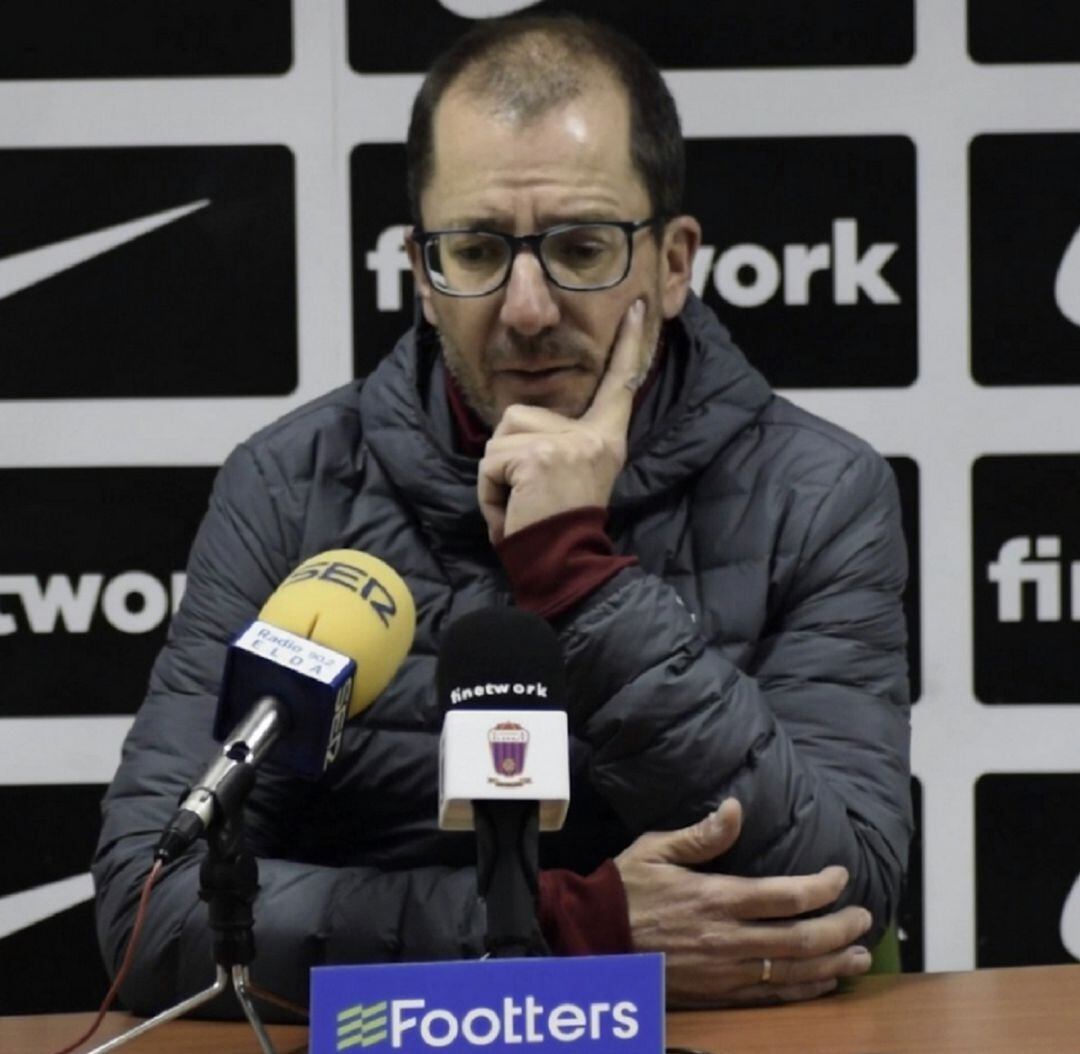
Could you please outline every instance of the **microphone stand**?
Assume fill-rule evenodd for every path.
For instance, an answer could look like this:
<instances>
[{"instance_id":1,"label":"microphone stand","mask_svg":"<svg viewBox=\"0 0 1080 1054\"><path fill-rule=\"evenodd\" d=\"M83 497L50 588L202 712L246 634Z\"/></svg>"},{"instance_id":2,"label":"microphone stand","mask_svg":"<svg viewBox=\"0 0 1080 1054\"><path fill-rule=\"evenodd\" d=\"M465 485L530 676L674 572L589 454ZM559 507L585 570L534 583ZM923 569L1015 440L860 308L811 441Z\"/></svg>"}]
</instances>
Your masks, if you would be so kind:
<instances>
[{"instance_id":1,"label":"microphone stand","mask_svg":"<svg viewBox=\"0 0 1080 1054\"><path fill-rule=\"evenodd\" d=\"M231 987L256 1036L262 1054L277 1054L251 998L270 1003L307 1019L308 1009L252 984L248 967L255 957L252 907L258 888L257 862L246 849L240 805L246 794L237 796L236 804L225 815L221 822L212 823L205 832L209 852L200 867L200 898L208 904L210 925L214 935L215 980L210 986L92 1050L87 1054L104 1054L153 1029L207 1003ZM249 786L255 780L252 768Z\"/></svg>"},{"instance_id":2,"label":"microphone stand","mask_svg":"<svg viewBox=\"0 0 1080 1054\"><path fill-rule=\"evenodd\" d=\"M537 921L539 809L536 801L475 801L474 820L478 854L477 881L478 893L485 901L487 917L485 947L489 958L531 957L549 954Z\"/></svg>"}]
</instances>

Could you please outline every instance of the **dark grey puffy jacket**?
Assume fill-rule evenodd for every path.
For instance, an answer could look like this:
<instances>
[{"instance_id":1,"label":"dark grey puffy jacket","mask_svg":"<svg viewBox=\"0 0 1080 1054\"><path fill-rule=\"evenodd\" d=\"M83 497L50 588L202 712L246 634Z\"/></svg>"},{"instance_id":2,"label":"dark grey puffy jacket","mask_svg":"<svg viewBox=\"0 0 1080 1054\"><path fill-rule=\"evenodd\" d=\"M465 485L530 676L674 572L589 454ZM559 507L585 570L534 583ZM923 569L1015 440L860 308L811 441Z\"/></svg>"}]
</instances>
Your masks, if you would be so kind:
<instances>
[{"instance_id":1,"label":"dark grey puffy jacket","mask_svg":"<svg viewBox=\"0 0 1080 1054\"><path fill-rule=\"evenodd\" d=\"M908 707L901 592L907 570L894 483L889 466L861 441L772 394L707 309L692 299L670 333L661 375L633 419L629 459L611 501L609 531L618 550L636 554L641 566L623 571L559 622L571 691L573 802L566 830L543 838L542 865L588 872L642 832L691 824L732 794L744 805L744 832L718 869L750 875L805 873L842 863L853 876L841 902L868 906L880 929L894 913L910 832ZM432 681L441 632L457 616L476 607L510 602L507 581L490 546L475 497L476 461L454 453L434 343L408 335L373 374L291 413L237 448L221 470L190 557L187 588L103 805L104 825L94 864L100 937L109 969L117 969L158 832L216 747L210 733L225 647L297 562L321 550L345 546L378 555L403 575L418 605L414 651L382 698L348 728L340 760L318 784L303 783L265 766L247 810L248 834L260 866L254 981L305 1002L310 967L321 963L472 956L481 949L483 918L476 896L471 839L435 829L438 714ZM136 1011L156 1010L208 984L213 972L205 907L196 899L200 846L170 870L153 893L141 954L121 996Z\"/></svg>"}]
</instances>

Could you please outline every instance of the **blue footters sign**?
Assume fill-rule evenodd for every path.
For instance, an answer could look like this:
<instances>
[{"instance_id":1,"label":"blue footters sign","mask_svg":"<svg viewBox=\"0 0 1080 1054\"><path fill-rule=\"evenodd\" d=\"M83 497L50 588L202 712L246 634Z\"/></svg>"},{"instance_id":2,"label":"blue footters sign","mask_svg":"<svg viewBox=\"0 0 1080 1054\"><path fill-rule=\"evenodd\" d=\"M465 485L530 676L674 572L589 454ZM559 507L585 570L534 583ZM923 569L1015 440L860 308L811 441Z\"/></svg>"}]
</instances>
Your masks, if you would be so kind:
<instances>
[{"instance_id":1,"label":"blue footters sign","mask_svg":"<svg viewBox=\"0 0 1080 1054\"><path fill-rule=\"evenodd\" d=\"M436 1050L443 1054L516 1054L542 1052L613 1054L661 1054L664 1047L664 999L663 956L659 954L318 967L311 974L310 1054L390 1054L391 1050L419 1054Z\"/></svg>"}]
</instances>

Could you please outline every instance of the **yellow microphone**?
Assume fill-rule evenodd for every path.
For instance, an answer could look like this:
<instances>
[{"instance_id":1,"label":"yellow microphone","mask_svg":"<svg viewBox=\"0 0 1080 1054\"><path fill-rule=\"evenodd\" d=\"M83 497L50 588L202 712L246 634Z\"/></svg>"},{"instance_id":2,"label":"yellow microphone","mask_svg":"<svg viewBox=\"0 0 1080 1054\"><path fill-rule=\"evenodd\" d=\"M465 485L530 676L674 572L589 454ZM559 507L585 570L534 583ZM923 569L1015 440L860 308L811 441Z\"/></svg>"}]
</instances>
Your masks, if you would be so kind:
<instances>
[{"instance_id":1,"label":"yellow microphone","mask_svg":"<svg viewBox=\"0 0 1080 1054\"><path fill-rule=\"evenodd\" d=\"M292 774L317 780L338 755L347 720L370 706L391 681L412 645L415 629L415 605L408 587L395 571L375 556L350 550L331 550L314 555L299 565L271 595L255 620L228 648L213 733L223 747L188 793L160 839L154 855L169 862L186 849L220 816L229 815L242 804L254 783L256 767L268 756Z\"/></svg>"},{"instance_id":2,"label":"yellow microphone","mask_svg":"<svg viewBox=\"0 0 1080 1054\"><path fill-rule=\"evenodd\" d=\"M349 550L329 550L304 560L282 583L261 608L259 620L324 645L352 658L357 666L347 716L352 717L368 707L390 682L411 647L415 631L415 604L406 583L387 563L366 553Z\"/></svg>"}]
</instances>

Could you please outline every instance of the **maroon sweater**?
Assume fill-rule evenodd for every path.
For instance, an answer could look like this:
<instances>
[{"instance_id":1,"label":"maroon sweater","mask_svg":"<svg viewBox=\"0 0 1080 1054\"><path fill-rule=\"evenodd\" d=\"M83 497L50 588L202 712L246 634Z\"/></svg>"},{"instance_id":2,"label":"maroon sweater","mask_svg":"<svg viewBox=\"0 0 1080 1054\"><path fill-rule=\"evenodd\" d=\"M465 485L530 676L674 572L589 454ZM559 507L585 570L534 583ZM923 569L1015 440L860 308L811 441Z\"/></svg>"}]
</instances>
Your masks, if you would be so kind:
<instances>
[{"instance_id":1,"label":"maroon sweater","mask_svg":"<svg viewBox=\"0 0 1080 1054\"><path fill-rule=\"evenodd\" d=\"M617 555L604 528L608 510L597 506L564 511L517 531L500 542L495 550L507 573L516 605L551 620L566 612L623 568L636 563L636 558ZM625 891L613 860L606 860L588 877L563 869L542 870L539 877L539 920L544 937L555 954L576 955L626 952L633 949ZM454 379L447 373L447 393L459 452L480 458L491 433L468 406ZM649 382L637 393L640 398Z\"/></svg>"}]
</instances>

